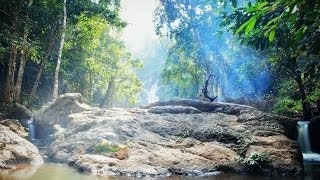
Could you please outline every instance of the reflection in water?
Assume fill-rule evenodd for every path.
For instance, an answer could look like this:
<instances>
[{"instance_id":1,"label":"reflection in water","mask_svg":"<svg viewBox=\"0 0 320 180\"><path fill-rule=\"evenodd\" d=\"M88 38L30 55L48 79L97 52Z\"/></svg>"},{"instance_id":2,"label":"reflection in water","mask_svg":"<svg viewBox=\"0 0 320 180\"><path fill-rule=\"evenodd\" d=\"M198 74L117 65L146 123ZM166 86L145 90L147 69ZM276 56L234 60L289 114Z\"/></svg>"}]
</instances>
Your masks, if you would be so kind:
<instances>
[{"instance_id":1,"label":"reflection in water","mask_svg":"<svg viewBox=\"0 0 320 180\"><path fill-rule=\"evenodd\" d=\"M18 180L23 179L30 180L114 180L112 179L119 180L136 179L132 177L116 176L96 176L87 174L79 173L74 169L66 165L58 164L50 164L48 163L38 168L28 168L18 169L14 171L0 171L0 180ZM320 164L305 164L305 176L286 176L282 177L262 176L243 176L239 175L223 174L214 176L202 177L190 177L180 176L157 178L153 179L176 180L191 180L195 179L200 180L258 180L275 180L273 179L282 180L314 180L319 179L320 175Z\"/></svg>"}]
</instances>

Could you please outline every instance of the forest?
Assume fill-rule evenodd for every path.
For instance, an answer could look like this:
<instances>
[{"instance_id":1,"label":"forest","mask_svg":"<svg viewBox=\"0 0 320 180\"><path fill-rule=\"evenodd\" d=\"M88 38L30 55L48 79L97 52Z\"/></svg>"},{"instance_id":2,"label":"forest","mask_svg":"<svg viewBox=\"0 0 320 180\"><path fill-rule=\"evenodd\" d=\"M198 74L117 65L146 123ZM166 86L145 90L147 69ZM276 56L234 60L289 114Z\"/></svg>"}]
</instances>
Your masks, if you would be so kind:
<instances>
[{"instance_id":1,"label":"forest","mask_svg":"<svg viewBox=\"0 0 320 180\"><path fill-rule=\"evenodd\" d=\"M18 0L0 0L0 179L81 179L124 179L128 178L165 179L260 179L319 179L320 169L320 0L314 0Z\"/></svg>"},{"instance_id":2,"label":"forest","mask_svg":"<svg viewBox=\"0 0 320 180\"><path fill-rule=\"evenodd\" d=\"M155 31L159 38L165 39L166 49L165 65L161 68L160 89L157 93L160 99L182 98L189 99L201 99L201 89L208 76L214 75L208 86L210 95L217 96L219 101L235 102L255 106L263 110L285 115L309 119L320 112L319 54L320 22L320 5L319 1L303 0L286 1L282 0L259 0L255 1L237 0L160 0L154 14ZM79 1L75 0L1 0L0 15L1 19L0 50L0 79L1 101L9 103L15 102L37 109L47 102L54 100L60 95L69 92L80 92L89 104L104 107L132 107L139 102L139 95L143 89L141 80L136 73L144 67L141 59L132 55L120 38L122 31L128 24L120 16L121 9L120 0L83 0Z\"/></svg>"}]
</instances>

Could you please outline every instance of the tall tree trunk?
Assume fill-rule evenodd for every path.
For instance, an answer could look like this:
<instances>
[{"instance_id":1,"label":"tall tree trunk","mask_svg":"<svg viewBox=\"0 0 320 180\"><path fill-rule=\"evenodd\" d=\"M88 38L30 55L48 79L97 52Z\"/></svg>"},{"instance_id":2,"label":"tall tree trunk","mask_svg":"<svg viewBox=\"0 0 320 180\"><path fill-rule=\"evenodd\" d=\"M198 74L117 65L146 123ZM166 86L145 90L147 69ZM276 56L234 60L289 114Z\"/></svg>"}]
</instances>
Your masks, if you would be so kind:
<instances>
[{"instance_id":1,"label":"tall tree trunk","mask_svg":"<svg viewBox=\"0 0 320 180\"><path fill-rule=\"evenodd\" d=\"M302 74L297 68L297 59L298 57L294 56L296 57L290 57L289 59L289 63L288 72L293 78L296 82L298 86L300 94L303 111L303 114L304 120L308 121L311 119L312 115L311 106L309 102L307 100L306 90L302 80Z\"/></svg>"},{"instance_id":2,"label":"tall tree trunk","mask_svg":"<svg viewBox=\"0 0 320 180\"><path fill-rule=\"evenodd\" d=\"M23 77L26 61L26 54L24 54L21 50L21 56L20 63L19 67L18 74L14 90L15 90L14 97L14 102L21 103L21 89Z\"/></svg>"},{"instance_id":3,"label":"tall tree trunk","mask_svg":"<svg viewBox=\"0 0 320 180\"><path fill-rule=\"evenodd\" d=\"M16 62L18 50L17 48L17 44L13 41L15 41L14 39L11 43L10 48L10 55L8 68L6 80L4 96L4 101L11 103L13 102L14 98L14 75L16 68ZM12 27L14 37L17 37L17 31L18 15L18 11L17 6L14 13L13 12Z\"/></svg>"},{"instance_id":4,"label":"tall tree trunk","mask_svg":"<svg viewBox=\"0 0 320 180\"><path fill-rule=\"evenodd\" d=\"M5 87L4 100L5 101L11 103L13 102L14 94L14 74L16 67L17 51L17 47L15 43L12 43L10 49L11 49L9 63L7 75Z\"/></svg>"},{"instance_id":5,"label":"tall tree trunk","mask_svg":"<svg viewBox=\"0 0 320 180\"><path fill-rule=\"evenodd\" d=\"M112 101L116 86L115 87L115 83L114 79L111 79L108 84L108 85L105 96L103 100L100 105L101 109L102 107L106 108L110 108L112 105Z\"/></svg>"},{"instance_id":6,"label":"tall tree trunk","mask_svg":"<svg viewBox=\"0 0 320 180\"><path fill-rule=\"evenodd\" d=\"M41 77L44 70L45 66L47 62L53 46L54 44L54 39L53 34L52 34L48 47L46 51L43 59L40 66L35 80L31 91L27 106L27 108L30 108L33 104L35 97L38 86L40 82Z\"/></svg>"},{"instance_id":7,"label":"tall tree trunk","mask_svg":"<svg viewBox=\"0 0 320 180\"><path fill-rule=\"evenodd\" d=\"M309 101L308 103L307 98L305 88L302 81L301 74L297 75L295 79L298 85L301 97L303 112L304 120L308 120L307 121L311 119L312 115L311 107Z\"/></svg>"},{"instance_id":8,"label":"tall tree trunk","mask_svg":"<svg viewBox=\"0 0 320 180\"><path fill-rule=\"evenodd\" d=\"M89 94L90 98L89 96L90 102L92 102L93 94L93 79L92 75L93 77L92 72L93 71L89 70L89 81L90 87Z\"/></svg>"},{"instance_id":9,"label":"tall tree trunk","mask_svg":"<svg viewBox=\"0 0 320 180\"><path fill-rule=\"evenodd\" d=\"M53 101L57 99L58 98L58 94L59 74L60 67L62 54L65 38L66 28L67 15L66 6L66 0L63 0L63 11L64 13L62 27L61 38L60 45L58 53L57 64L55 70L54 80L53 97Z\"/></svg>"},{"instance_id":10,"label":"tall tree trunk","mask_svg":"<svg viewBox=\"0 0 320 180\"><path fill-rule=\"evenodd\" d=\"M28 3L28 7L26 15L25 22L23 38L23 46L20 53L21 53L20 63L18 73L16 82L15 86L14 101L14 102L21 103L21 89L24 72L25 66L27 59L27 52L26 54L27 48L27 40L29 33L29 12L28 12L30 7L32 3L32 0L29 0Z\"/></svg>"}]
</instances>

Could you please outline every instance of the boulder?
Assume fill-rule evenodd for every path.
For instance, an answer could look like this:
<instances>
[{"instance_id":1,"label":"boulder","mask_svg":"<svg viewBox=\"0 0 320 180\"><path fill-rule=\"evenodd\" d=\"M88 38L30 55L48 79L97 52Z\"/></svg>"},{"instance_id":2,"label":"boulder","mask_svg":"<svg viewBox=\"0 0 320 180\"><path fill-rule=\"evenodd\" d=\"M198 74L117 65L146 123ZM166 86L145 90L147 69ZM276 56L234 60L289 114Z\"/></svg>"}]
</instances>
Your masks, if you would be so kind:
<instances>
[{"instance_id":1,"label":"boulder","mask_svg":"<svg viewBox=\"0 0 320 180\"><path fill-rule=\"evenodd\" d=\"M200 113L201 111L196 108L192 107L184 106L155 106L148 109L148 112L157 114L161 114L165 113L174 114L185 113L189 114Z\"/></svg>"},{"instance_id":2,"label":"boulder","mask_svg":"<svg viewBox=\"0 0 320 180\"><path fill-rule=\"evenodd\" d=\"M43 160L40 155L38 149L31 143L10 130L10 128L2 125L0 125L0 161L1 167L9 169L14 169L16 165L23 164L28 164L36 166L42 164Z\"/></svg>"},{"instance_id":3,"label":"boulder","mask_svg":"<svg viewBox=\"0 0 320 180\"><path fill-rule=\"evenodd\" d=\"M14 120L15 119L21 120L25 119L29 119L33 117L33 113L28 109L24 106L20 104L16 103L12 104L12 105L10 109L10 112Z\"/></svg>"},{"instance_id":4,"label":"boulder","mask_svg":"<svg viewBox=\"0 0 320 180\"><path fill-rule=\"evenodd\" d=\"M8 127L10 130L18 135L23 138L27 138L28 137L28 133L26 132L24 127L22 127L22 126L18 120L8 119L4 120L0 120L0 125L2 125Z\"/></svg>"},{"instance_id":5,"label":"boulder","mask_svg":"<svg viewBox=\"0 0 320 180\"><path fill-rule=\"evenodd\" d=\"M49 125L52 126L58 124L63 127L66 127L69 123L68 115L71 114L77 113L88 110L91 110L91 107L83 103L83 99L80 93L68 93L63 95L62 95L50 105L41 109L35 116L34 119L35 124L45 125Z\"/></svg>"},{"instance_id":6,"label":"boulder","mask_svg":"<svg viewBox=\"0 0 320 180\"><path fill-rule=\"evenodd\" d=\"M11 119L17 119L23 127L27 128L28 126L28 125L27 121L33 117L33 113L28 109L24 106L20 104L16 103L12 104L5 103L1 103L0 106L0 120Z\"/></svg>"},{"instance_id":7,"label":"boulder","mask_svg":"<svg viewBox=\"0 0 320 180\"><path fill-rule=\"evenodd\" d=\"M110 109L86 108L75 112L64 106L71 101L67 98L60 98L53 105L49 106L51 118L56 114L54 121L63 125L58 138L49 146L48 157L55 161L72 164L77 170L102 175L126 175L139 177L144 176L193 175L207 175L214 174L220 171L230 171L242 173L252 173L250 163L241 163L238 159L250 159L252 153L267 154L267 165L260 166L259 161L257 166L259 174L276 175L294 175L303 173L302 156L298 145L294 140L292 133L286 128L288 123L296 123L288 118L262 112L251 107L228 103L206 102L187 100L179 100L155 103L142 109L127 110L123 109ZM38 115L38 121L50 126L55 124L39 117L50 117L47 110ZM60 114L65 114L62 119L58 118ZM81 103L74 100L73 104ZM67 122L66 125L60 122Z\"/></svg>"}]
</instances>

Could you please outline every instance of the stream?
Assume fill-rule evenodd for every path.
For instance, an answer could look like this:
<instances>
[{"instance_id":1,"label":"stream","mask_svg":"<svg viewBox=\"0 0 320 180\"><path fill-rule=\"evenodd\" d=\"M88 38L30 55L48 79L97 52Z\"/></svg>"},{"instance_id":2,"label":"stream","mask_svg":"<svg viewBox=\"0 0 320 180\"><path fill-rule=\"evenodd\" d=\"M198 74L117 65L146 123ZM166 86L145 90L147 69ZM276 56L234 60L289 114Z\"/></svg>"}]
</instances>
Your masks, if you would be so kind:
<instances>
[{"instance_id":1,"label":"stream","mask_svg":"<svg viewBox=\"0 0 320 180\"><path fill-rule=\"evenodd\" d=\"M41 180L110 180L115 179L119 180L132 179L137 179L132 177L116 176L99 176L81 173L78 172L74 169L68 166L63 164L46 163L38 168L32 167L34 168L22 167L17 169L13 171L0 171L0 180L18 180L22 179ZM224 179L233 180L253 180L257 179L262 180L271 180L275 179L284 180L314 180L319 179L320 173L320 163L316 164L307 163L305 166L305 175L301 176L280 176L276 177L272 176L249 176L243 175L225 174L221 174L213 176L201 177L194 177L177 176L157 178L152 178L155 179L178 180L182 179L215 180L226 180ZM150 179L149 177L144 179Z\"/></svg>"},{"instance_id":2,"label":"stream","mask_svg":"<svg viewBox=\"0 0 320 180\"><path fill-rule=\"evenodd\" d=\"M184 179L196 179L205 180L209 179L216 180L222 180L226 179L237 180L253 180L257 179L268 180L276 179L285 180L312 180L319 179L320 175L320 154L313 153L310 147L310 142L308 128L309 122L300 121L298 124L298 142L300 145L303 153L304 161L304 175L300 176L253 176L222 173L215 175L202 177L188 176L190 177L182 176L174 176L170 177L152 178L155 179L177 180ZM50 163L47 162L43 165L38 167L24 166L23 165L19 166L14 171L6 170L0 170L0 180L24 179L39 180L65 180L80 180L121 179L136 179L136 178L124 176L100 176L80 173L75 169L64 164ZM34 126L31 118L28 122L30 134L30 139L34 142L35 138L34 133ZM144 179L150 179L150 177Z\"/></svg>"}]
</instances>

